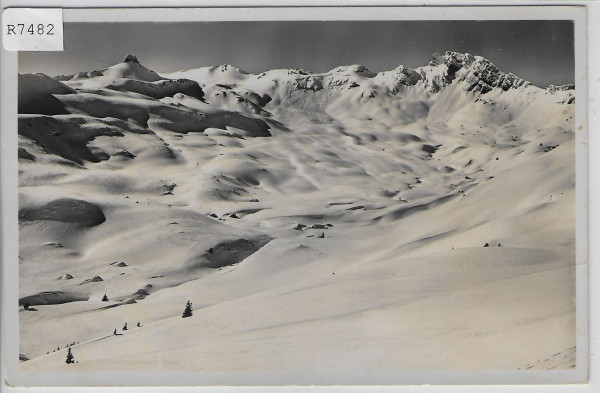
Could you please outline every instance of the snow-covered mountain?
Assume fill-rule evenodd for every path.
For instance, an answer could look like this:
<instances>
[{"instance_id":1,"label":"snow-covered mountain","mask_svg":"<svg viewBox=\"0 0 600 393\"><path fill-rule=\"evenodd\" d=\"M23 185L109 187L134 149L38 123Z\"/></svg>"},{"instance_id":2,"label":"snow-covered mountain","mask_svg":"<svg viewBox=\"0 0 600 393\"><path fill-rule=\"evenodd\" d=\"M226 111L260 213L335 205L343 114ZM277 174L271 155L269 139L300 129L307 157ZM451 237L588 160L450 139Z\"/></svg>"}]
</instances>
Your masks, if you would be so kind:
<instances>
[{"instance_id":1,"label":"snow-covered mountain","mask_svg":"<svg viewBox=\"0 0 600 393\"><path fill-rule=\"evenodd\" d=\"M109 68L53 78L42 74L19 74L19 138L20 302L38 310L20 312L20 352L30 360L20 363L23 370L134 370L149 369L233 372L259 370L314 373L331 369L366 372L381 369L465 369L570 368L575 357L575 135L573 86L539 88L477 56L446 51L424 66L374 73L359 65L343 66L319 74L297 69L280 69L251 74L227 64L166 74L146 69L133 54ZM65 343L71 343L78 364L65 364ZM180 318L188 299L195 305L193 317Z\"/></svg>"}]
</instances>

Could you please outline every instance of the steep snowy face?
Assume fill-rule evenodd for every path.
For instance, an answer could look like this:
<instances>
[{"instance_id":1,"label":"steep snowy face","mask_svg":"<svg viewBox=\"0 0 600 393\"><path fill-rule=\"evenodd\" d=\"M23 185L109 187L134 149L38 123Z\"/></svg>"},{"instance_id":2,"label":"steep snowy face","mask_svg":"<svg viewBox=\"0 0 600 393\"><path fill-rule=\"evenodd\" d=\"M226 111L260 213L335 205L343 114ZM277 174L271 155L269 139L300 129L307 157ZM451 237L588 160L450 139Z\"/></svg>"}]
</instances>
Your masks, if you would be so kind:
<instances>
[{"instance_id":1,"label":"steep snowy face","mask_svg":"<svg viewBox=\"0 0 600 393\"><path fill-rule=\"evenodd\" d=\"M522 90L530 86L530 83L522 79L511 73L506 74L502 72L493 64L488 60L481 57L476 57L475 61L472 63L463 79L469 84L468 90L472 90L479 91L484 94L490 91L494 88L499 88L507 92L510 89L520 89Z\"/></svg>"},{"instance_id":2,"label":"steep snowy face","mask_svg":"<svg viewBox=\"0 0 600 393\"><path fill-rule=\"evenodd\" d=\"M422 75L413 69L400 65L395 69L391 71L386 71L378 73L376 79L384 80L388 78L397 83L402 84L408 86L413 86L422 79Z\"/></svg>"},{"instance_id":3,"label":"steep snowy face","mask_svg":"<svg viewBox=\"0 0 600 393\"><path fill-rule=\"evenodd\" d=\"M18 112L21 114L34 113L50 115L69 113L61 102L52 95L57 94L73 94L75 91L59 81L42 74L20 74L18 78L19 87L18 92Z\"/></svg>"}]
</instances>

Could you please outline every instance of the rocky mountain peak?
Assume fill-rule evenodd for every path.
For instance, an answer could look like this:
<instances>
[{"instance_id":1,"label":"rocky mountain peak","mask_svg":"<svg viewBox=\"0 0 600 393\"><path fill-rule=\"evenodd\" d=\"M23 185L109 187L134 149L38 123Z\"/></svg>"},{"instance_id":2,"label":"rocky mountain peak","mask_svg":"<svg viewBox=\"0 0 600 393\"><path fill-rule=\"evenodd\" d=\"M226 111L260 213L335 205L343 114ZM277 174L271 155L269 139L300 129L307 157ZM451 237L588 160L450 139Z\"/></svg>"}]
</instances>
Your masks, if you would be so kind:
<instances>
[{"instance_id":1,"label":"rocky mountain peak","mask_svg":"<svg viewBox=\"0 0 600 393\"><path fill-rule=\"evenodd\" d=\"M124 62L127 63L133 63L140 64L136 56L132 54L129 54L125 57Z\"/></svg>"},{"instance_id":2,"label":"rocky mountain peak","mask_svg":"<svg viewBox=\"0 0 600 393\"><path fill-rule=\"evenodd\" d=\"M456 78L458 82L467 82L466 90L479 92L484 94L496 87L506 91L512 88L520 88L529 86L531 83L526 81L511 73L505 73L501 71L488 59L478 56L474 56L468 53L461 53L449 51L442 55L438 53L434 53L431 60L428 65L431 67L437 67L441 66L445 69L442 76L436 78L436 82L443 87L453 82Z\"/></svg>"},{"instance_id":3,"label":"rocky mountain peak","mask_svg":"<svg viewBox=\"0 0 600 393\"><path fill-rule=\"evenodd\" d=\"M453 73L465 66L470 66L474 62L475 58L474 56L468 53L462 53L451 51L447 51L442 55L437 52L432 55L432 59L430 61L428 65L434 67L440 65L446 65L451 73Z\"/></svg>"}]
</instances>

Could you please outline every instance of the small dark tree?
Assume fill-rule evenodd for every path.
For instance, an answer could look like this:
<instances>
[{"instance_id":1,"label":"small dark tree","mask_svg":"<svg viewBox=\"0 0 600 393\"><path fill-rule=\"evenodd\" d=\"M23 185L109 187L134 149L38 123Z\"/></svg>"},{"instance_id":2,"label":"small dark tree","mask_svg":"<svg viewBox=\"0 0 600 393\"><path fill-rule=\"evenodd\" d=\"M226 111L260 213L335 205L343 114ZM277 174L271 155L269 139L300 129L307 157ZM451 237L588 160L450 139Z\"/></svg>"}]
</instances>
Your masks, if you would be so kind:
<instances>
[{"instance_id":1,"label":"small dark tree","mask_svg":"<svg viewBox=\"0 0 600 393\"><path fill-rule=\"evenodd\" d=\"M189 300L186 305L186 307L182 315L182 319L183 318L189 317L193 315L192 303Z\"/></svg>"},{"instance_id":2,"label":"small dark tree","mask_svg":"<svg viewBox=\"0 0 600 393\"><path fill-rule=\"evenodd\" d=\"M128 331L127 323L128 322L126 322L122 330L126 331L127 329Z\"/></svg>"},{"instance_id":3,"label":"small dark tree","mask_svg":"<svg viewBox=\"0 0 600 393\"><path fill-rule=\"evenodd\" d=\"M102 299L102 301L108 301L109 300L106 294L105 293Z\"/></svg>"},{"instance_id":4,"label":"small dark tree","mask_svg":"<svg viewBox=\"0 0 600 393\"><path fill-rule=\"evenodd\" d=\"M139 321L137 324L137 327L141 327L141 323Z\"/></svg>"},{"instance_id":5,"label":"small dark tree","mask_svg":"<svg viewBox=\"0 0 600 393\"><path fill-rule=\"evenodd\" d=\"M74 357L72 353L71 348L69 347L66 359L66 363L69 364L74 363Z\"/></svg>"},{"instance_id":6,"label":"small dark tree","mask_svg":"<svg viewBox=\"0 0 600 393\"><path fill-rule=\"evenodd\" d=\"M114 329L113 335L117 335L117 329Z\"/></svg>"}]
</instances>

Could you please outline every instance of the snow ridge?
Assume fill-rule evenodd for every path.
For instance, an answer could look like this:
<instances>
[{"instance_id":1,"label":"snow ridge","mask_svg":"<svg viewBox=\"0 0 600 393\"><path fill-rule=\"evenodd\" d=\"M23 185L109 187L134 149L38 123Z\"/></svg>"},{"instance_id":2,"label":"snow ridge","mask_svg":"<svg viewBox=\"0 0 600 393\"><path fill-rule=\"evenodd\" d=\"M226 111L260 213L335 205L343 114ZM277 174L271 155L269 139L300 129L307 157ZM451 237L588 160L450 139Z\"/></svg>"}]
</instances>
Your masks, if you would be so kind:
<instances>
[{"instance_id":1,"label":"snow ridge","mask_svg":"<svg viewBox=\"0 0 600 393\"><path fill-rule=\"evenodd\" d=\"M561 87L551 86L545 89L540 88L510 72L506 73L502 71L486 58L466 53L448 51L443 54L434 53L428 64L414 69L403 65L399 66L393 70L374 73L362 65L353 65L339 66L325 73L313 73L300 69L274 69L254 75L229 65L214 67L205 67L163 75L170 78L187 78L195 80L202 84L213 84L225 80L235 80L237 85L256 89L256 93L265 93L274 86L283 87L286 92L280 92L282 96L288 96L293 91L319 91L325 89L341 90L352 89L360 86L369 90L365 96L374 96L388 91L395 95L407 88L416 87L410 90L423 95L433 95L457 84L463 91L478 93L483 96L495 90L502 92L513 90L531 94L544 90L549 94L557 96L556 102L566 102L573 103L575 99L569 100L573 94L574 86L568 85ZM562 97L570 92L571 96Z\"/></svg>"}]
</instances>

